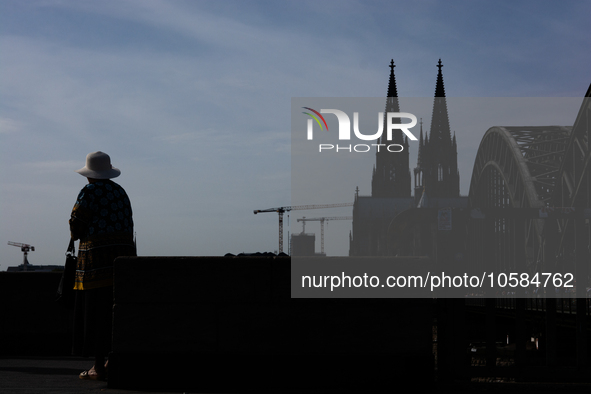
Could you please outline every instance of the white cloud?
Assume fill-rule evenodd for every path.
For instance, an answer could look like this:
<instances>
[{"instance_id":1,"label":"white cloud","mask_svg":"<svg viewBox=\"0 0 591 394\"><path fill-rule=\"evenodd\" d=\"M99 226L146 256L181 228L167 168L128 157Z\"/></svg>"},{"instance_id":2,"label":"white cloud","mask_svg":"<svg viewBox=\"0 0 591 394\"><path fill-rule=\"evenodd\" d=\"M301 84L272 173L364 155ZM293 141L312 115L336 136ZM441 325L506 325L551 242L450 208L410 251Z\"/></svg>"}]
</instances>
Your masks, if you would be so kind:
<instances>
[{"instance_id":1,"label":"white cloud","mask_svg":"<svg viewBox=\"0 0 591 394\"><path fill-rule=\"evenodd\" d=\"M23 163L23 166L32 171L39 173L48 174L46 173L55 174L62 174L67 172L71 172L78 169L83 167L84 163L72 160L58 160L56 161L50 161L28 162Z\"/></svg>"},{"instance_id":2,"label":"white cloud","mask_svg":"<svg viewBox=\"0 0 591 394\"><path fill-rule=\"evenodd\" d=\"M20 131L23 127L22 122L17 121L9 118L0 117L0 133L5 134L12 133Z\"/></svg>"}]
</instances>

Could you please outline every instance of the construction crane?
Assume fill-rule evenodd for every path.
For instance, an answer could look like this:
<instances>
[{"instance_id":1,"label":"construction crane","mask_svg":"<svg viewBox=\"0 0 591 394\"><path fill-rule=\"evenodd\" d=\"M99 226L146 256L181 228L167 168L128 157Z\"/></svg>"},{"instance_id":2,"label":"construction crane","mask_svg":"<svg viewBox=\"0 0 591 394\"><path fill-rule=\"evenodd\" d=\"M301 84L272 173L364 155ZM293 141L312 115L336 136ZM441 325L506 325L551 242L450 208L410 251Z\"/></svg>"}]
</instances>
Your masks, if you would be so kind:
<instances>
[{"instance_id":1,"label":"construction crane","mask_svg":"<svg viewBox=\"0 0 591 394\"><path fill-rule=\"evenodd\" d=\"M332 208L349 206L353 206L353 203L339 203L337 204L309 205L295 206L287 206L283 207L271 208L263 210L254 210L254 214L270 212L277 212L279 217L279 246L278 253L283 253L283 214L290 211L295 210L304 210L315 209Z\"/></svg>"},{"instance_id":2,"label":"construction crane","mask_svg":"<svg viewBox=\"0 0 591 394\"><path fill-rule=\"evenodd\" d=\"M304 217L300 219L297 219L297 222L302 222L303 226L302 233L306 232L305 231L305 222L308 221L320 221L321 223L321 253L324 254L324 224L325 220L327 222L333 220L351 220L354 218L351 216L341 216L337 217L326 217L312 218L308 218Z\"/></svg>"},{"instance_id":3,"label":"construction crane","mask_svg":"<svg viewBox=\"0 0 591 394\"><path fill-rule=\"evenodd\" d=\"M22 252L24 253L23 262L23 270L26 271L27 269L28 262L27 257L29 251L35 251L35 247L28 244L18 243L9 241L8 244L9 245L20 247Z\"/></svg>"}]
</instances>

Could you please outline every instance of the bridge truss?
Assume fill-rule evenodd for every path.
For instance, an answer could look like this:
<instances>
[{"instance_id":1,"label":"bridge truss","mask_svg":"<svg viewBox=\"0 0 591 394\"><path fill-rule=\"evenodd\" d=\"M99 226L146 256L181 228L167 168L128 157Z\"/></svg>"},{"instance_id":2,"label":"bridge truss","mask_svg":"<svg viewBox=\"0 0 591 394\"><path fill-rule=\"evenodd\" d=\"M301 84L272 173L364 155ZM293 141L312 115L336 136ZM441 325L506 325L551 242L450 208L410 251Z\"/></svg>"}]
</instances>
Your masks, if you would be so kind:
<instances>
[{"instance_id":1,"label":"bridge truss","mask_svg":"<svg viewBox=\"0 0 591 394\"><path fill-rule=\"evenodd\" d=\"M535 127L492 127L485 134L481 142L475 161L470 188L469 203L470 207L491 208L541 208L550 206L563 157L569 141L571 128L555 126L537 126ZM500 272L532 272L537 270L536 266L542 259L542 237L544 221L537 219L520 220L508 217L475 222L471 233L475 240L469 244L474 245L473 255L476 260L475 269Z\"/></svg>"},{"instance_id":2,"label":"bridge truss","mask_svg":"<svg viewBox=\"0 0 591 394\"><path fill-rule=\"evenodd\" d=\"M553 201L556 206L591 207L591 87L590 85L573 127L572 134L561 164L560 174L558 178L553 197ZM585 275L588 279L589 271L589 247L591 243L591 232L589 226L589 221L560 219L549 223L544 234L547 241L547 265L561 267L567 271L580 271L576 276ZM581 261L577 268L573 265L576 260Z\"/></svg>"},{"instance_id":3,"label":"bridge truss","mask_svg":"<svg viewBox=\"0 0 591 394\"><path fill-rule=\"evenodd\" d=\"M469 193L469 206L483 208L504 208L591 207L590 134L591 112L590 87L573 127L547 126L523 127L492 127L485 133L477 153ZM553 220L533 219L518 219L506 216L471 222L471 255L474 269L478 271L541 273L545 267L557 272L556 266L566 268L574 259L576 238L581 246L580 251L589 244L589 225L583 220L563 219Z\"/></svg>"}]
</instances>

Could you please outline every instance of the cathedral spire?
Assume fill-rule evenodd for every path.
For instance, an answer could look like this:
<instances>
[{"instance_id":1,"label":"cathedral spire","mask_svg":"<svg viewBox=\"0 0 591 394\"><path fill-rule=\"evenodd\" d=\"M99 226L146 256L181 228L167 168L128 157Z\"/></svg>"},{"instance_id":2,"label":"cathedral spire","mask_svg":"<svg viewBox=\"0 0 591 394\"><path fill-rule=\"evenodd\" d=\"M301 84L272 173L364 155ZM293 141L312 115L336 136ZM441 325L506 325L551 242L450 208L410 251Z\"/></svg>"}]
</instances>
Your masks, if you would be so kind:
<instances>
[{"instance_id":1,"label":"cathedral spire","mask_svg":"<svg viewBox=\"0 0 591 394\"><path fill-rule=\"evenodd\" d=\"M438 64L438 73L436 85L431 127L430 132L430 143L438 148L443 148L451 144L451 136L449 123L444 84L443 80L442 69L443 65L440 58Z\"/></svg>"},{"instance_id":2,"label":"cathedral spire","mask_svg":"<svg viewBox=\"0 0 591 394\"><path fill-rule=\"evenodd\" d=\"M379 140L379 144L387 145L396 144L402 145L404 149L400 152L391 152L384 148L380 150L376 150L376 164L372 176L372 197L410 197L411 193L411 181L409 167L409 160L408 137L405 139L401 129L393 130L391 140L387 140L387 132L383 133ZM400 112L394 69L395 66L393 58L389 64L390 72L384 118L384 125L383 130L387 130L387 113L393 113ZM400 119L394 118L393 123L400 123Z\"/></svg>"},{"instance_id":3,"label":"cathedral spire","mask_svg":"<svg viewBox=\"0 0 591 394\"><path fill-rule=\"evenodd\" d=\"M387 97L398 97L396 83L394 71L395 65L393 59L392 59L389 67L391 68L388 89Z\"/></svg>"},{"instance_id":4,"label":"cathedral spire","mask_svg":"<svg viewBox=\"0 0 591 394\"><path fill-rule=\"evenodd\" d=\"M447 106L442 70L443 65L440 58L437 65L438 71L430 130L423 143L420 154L420 169L423 176L425 191L430 197L459 197L459 174L457 170L457 141L454 133L453 140L450 129ZM421 180L420 173L417 177Z\"/></svg>"},{"instance_id":5,"label":"cathedral spire","mask_svg":"<svg viewBox=\"0 0 591 394\"><path fill-rule=\"evenodd\" d=\"M441 59L439 59L437 67L439 68L438 73L435 92L435 97L445 97L445 92L442 73L442 69L443 65L441 61Z\"/></svg>"},{"instance_id":6,"label":"cathedral spire","mask_svg":"<svg viewBox=\"0 0 591 394\"><path fill-rule=\"evenodd\" d=\"M391 70L389 79L387 97L385 110L384 117L384 126L383 130L386 130L386 121L388 112L400 112L397 89L395 76L394 71L395 65L393 59L392 59L389 66ZM404 140L402 136L402 132L399 130L395 130L392 137L392 141L386 141L386 133L383 133L380 139L379 143L387 144L394 143L403 144ZM400 119L393 119L393 123L400 123Z\"/></svg>"},{"instance_id":7,"label":"cathedral spire","mask_svg":"<svg viewBox=\"0 0 591 394\"><path fill-rule=\"evenodd\" d=\"M386 104L384 116L384 126L383 130L386 130L386 121L388 112L400 112L399 106L398 97L395 74L394 72L395 64L392 58L390 64L390 73L388 87ZM400 130L396 130L393 134L393 142L403 144L402 132ZM386 140L386 133L384 132L380 138L378 143L385 144L392 143ZM394 123L400 123L399 120L394 119Z\"/></svg>"},{"instance_id":8,"label":"cathedral spire","mask_svg":"<svg viewBox=\"0 0 591 394\"><path fill-rule=\"evenodd\" d=\"M384 122L386 122L386 117L388 112L400 112L396 82L394 71L395 66L393 58L389 66L391 70L390 73L388 88L386 105ZM385 143L384 140L380 142Z\"/></svg>"}]
</instances>

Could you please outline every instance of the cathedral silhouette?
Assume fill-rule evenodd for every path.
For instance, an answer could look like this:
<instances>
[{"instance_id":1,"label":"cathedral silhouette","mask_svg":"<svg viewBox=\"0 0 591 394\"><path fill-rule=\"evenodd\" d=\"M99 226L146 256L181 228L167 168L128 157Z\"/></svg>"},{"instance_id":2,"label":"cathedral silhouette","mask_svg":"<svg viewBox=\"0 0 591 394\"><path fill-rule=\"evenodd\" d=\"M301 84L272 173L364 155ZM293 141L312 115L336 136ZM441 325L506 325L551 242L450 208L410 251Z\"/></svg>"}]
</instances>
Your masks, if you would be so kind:
<instances>
[{"instance_id":1,"label":"cathedral silhouette","mask_svg":"<svg viewBox=\"0 0 591 394\"><path fill-rule=\"evenodd\" d=\"M401 130L393 130L392 141L386 141L386 135L381 135L379 143L383 144L390 143L402 145L404 151L395 153L380 149L376 153L376 163L373 169L371 186L372 192L371 196L359 196L358 190L355 197L349 256L425 256L432 255L436 249L431 235L433 225L432 216L415 210L422 208L466 208L468 202L467 197L461 197L459 191L459 174L457 162L457 143L455 133L452 137L449 121L442 70L443 65L440 58L437 66L438 70L430 129L424 133L421 118L417 165L414 169L414 196L411 195L411 176L409 162L409 142ZM388 112L401 112L400 108L394 70L395 66L393 59L390 64L390 73L384 121ZM405 242L391 242L396 233L404 233Z\"/></svg>"}]
</instances>

